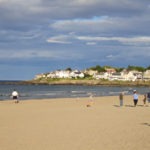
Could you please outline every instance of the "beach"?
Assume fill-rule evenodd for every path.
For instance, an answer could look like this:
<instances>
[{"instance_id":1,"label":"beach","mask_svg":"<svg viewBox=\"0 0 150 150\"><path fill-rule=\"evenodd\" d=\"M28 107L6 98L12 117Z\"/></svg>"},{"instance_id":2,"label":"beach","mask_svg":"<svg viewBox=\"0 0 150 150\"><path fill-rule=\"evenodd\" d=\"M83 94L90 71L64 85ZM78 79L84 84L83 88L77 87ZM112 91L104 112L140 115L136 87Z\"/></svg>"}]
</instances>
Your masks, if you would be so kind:
<instances>
[{"instance_id":1,"label":"beach","mask_svg":"<svg viewBox=\"0 0 150 150\"><path fill-rule=\"evenodd\" d=\"M4 101L0 101L0 149L3 150L102 150L149 150L150 146L150 141L149 137L150 133L150 105L143 106L143 95L139 95L139 101L137 107L133 107L132 95L127 95L129 96L124 96L124 106L119 108L119 97L117 96L94 97L92 102L89 97L85 98L65 98L34 100L23 100L16 104L11 100Z\"/></svg>"}]
</instances>

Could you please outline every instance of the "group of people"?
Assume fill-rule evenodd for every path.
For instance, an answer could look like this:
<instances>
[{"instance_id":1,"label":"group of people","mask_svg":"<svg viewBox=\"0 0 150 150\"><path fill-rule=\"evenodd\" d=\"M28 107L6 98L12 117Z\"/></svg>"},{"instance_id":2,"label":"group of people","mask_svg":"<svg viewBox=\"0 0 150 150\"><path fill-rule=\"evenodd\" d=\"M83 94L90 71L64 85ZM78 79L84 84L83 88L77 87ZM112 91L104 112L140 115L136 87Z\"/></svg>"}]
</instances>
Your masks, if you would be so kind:
<instances>
[{"instance_id":1,"label":"group of people","mask_svg":"<svg viewBox=\"0 0 150 150\"><path fill-rule=\"evenodd\" d=\"M19 96L19 93L14 89L11 95L11 96L15 103L19 103L19 98L18 100ZM138 101L138 95L136 90L134 90L133 93L133 99L134 105L136 108ZM148 101L149 104L150 102L150 92L146 94L144 94L143 102L145 106L146 105L146 101ZM120 105L121 106L123 106L124 93L122 91L119 95ZM93 96L91 93L90 98L90 104L92 100L93 103Z\"/></svg>"},{"instance_id":2,"label":"group of people","mask_svg":"<svg viewBox=\"0 0 150 150\"><path fill-rule=\"evenodd\" d=\"M134 90L133 93L133 99L134 105L136 108L137 105L139 96L138 95L136 90ZM143 102L145 106L146 104L147 99L149 104L150 102L150 93L146 93L148 94L144 94ZM119 94L120 106L123 106L123 99L124 93L122 92Z\"/></svg>"}]
</instances>

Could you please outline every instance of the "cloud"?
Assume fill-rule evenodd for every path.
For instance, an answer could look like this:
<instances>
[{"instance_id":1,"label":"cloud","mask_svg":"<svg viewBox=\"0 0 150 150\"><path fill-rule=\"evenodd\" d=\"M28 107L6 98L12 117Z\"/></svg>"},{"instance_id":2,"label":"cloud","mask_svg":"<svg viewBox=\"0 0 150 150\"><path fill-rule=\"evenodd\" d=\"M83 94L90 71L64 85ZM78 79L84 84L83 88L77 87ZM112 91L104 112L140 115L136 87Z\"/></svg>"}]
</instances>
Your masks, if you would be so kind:
<instances>
[{"instance_id":1,"label":"cloud","mask_svg":"<svg viewBox=\"0 0 150 150\"><path fill-rule=\"evenodd\" d=\"M48 39L47 38L47 42L52 43L64 44L68 44L72 43L67 40L69 40L69 36L65 35L60 35L58 36L52 37Z\"/></svg>"},{"instance_id":2,"label":"cloud","mask_svg":"<svg viewBox=\"0 0 150 150\"><path fill-rule=\"evenodd\" d=\"M57 67L62 65L66 66L71 65L75 67L83 67L100 64L101 65L119 65L117 64L124 65L132 64L141 65L149 65L150 36L150 32L149 28L150 24L150 1L148 0L87 0L32 0L28 1L24 0L0 0L0 60L1 64L7 64L11 69L13 61L17 62L12 66L18 68L23 64L30 67L34 66L39 67L39 73L42 68L37 64L41 64L52 68ZM3 70L4 66L0 65L0 69ZM30 73L31 70L27 71Z\"/></svg>"},{"instance_id":3,"label":"cloud","mask_svg":"<svg viewBox=\"0 0 150 150\"><path fill-rule=\"evenodd\" d=\"M96 41L94 42L105 41L111 41L109 42L113 41L117 41L123 44L132 45L137 45L150 46L150 36L148 37L141 37L143 36L139 37L94 37L84 36L81 36L77 37L79 40L88 41L94 41L92 42Z\"/></svg>"},{"instance_id":4,"label":"cloud","mask_svg":"<svg viewBox=\"0 0 150 150\"><path fill-rule=\"evenodd\" d=\"M85 41L86 45L95 45L99 43L97 42L103 42L107 41L111 44L108 45L114 44L114 42L118 42L118 46L119 44L119 43L124 45L139 46L137 45L142 46L150 46L150 36L144 37L145 36L129 37L97 37L91 36L93 37L89 36L78 36L73 34L73 36L69 35L60 35L52 37L48 39L47 38L47 42L51 43L66 44L70 44L74 41L72 40L76 41L74 42Z\"/></svg>"},{"instance_id":5,"label":"cloud","mask_svg":"<svg viewBox=\"0 0 150 150\"><path fill-rule=\"evenodd\" d=\"M96 45L96 42L87 42L86 45Z\"/></svg>"},{"instance_id":6,"label":"cloud","mask_svg":"<svg viewBox=\"0 0 150 150\"><path fill-rule=\"evenodd\" d=\"M137 17L137 16L129 18L112 17L106 16L100 16L96 18L98 19L93 19L96 17L94 17L87 19L81 19L65 20L57 21L51 24L50 27L50 28L59 32L68 32L73 31L77 33L86 34L96 34L111 35L116 34L124 36L137 35L141 35L150 34L150 31L147 31L147 29L149 25L150 20L149 18L150 16L141 16L141 18Z\"/></svg>"},{"instance_id":7,"label":"cloud","mask_svg":"<svg viewBox=\"0 0 150 150\"><path fill-rule=\"evenodd\" d=\"M0 16L1 20L15 23L15 21L29 21L33 23L34 22L44 22L53 19L67 19L86 18L90 18L94 16L114 16L112 17L121 16L136 16L143 13L149 9L149 1L147 0L138 0L134 1L126 0L127 1L121 0L106 0L108 1L100 0L71 0L73 1L67 0L31 0L27 2L25 1L27 0L1 0L0 3Z\"/></svg>"}]
</instances>

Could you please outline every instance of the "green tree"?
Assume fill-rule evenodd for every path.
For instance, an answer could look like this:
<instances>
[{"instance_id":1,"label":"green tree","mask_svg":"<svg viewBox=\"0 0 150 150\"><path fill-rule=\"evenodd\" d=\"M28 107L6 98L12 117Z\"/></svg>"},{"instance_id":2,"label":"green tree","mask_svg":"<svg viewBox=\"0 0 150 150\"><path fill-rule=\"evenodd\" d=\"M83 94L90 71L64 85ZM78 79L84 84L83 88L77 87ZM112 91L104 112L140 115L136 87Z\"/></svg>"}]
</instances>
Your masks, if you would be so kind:
<instances>
[{"instance_id":1,"label":"green tree","mask_svg":"<svg viewBox=\"0 0 150 150\"><path fill-rule=\"evenodd\" d=\"M115 68L117 72L120 72L124 70L126 68Z\"/></svg>"},{"instance_id":2,"label":"green tree","mask_svg":"<svg viewBox=\"0 0 150 150\"><path fill-rule=\"evenodd\" d=\"M146 70L144 67L136 66L131 66L129 65L127 69L128 70L130 70L128 71L134 70L138 71L143 72Z\"/></svg>"},{"instance_id":3,"label":"green tree","mask_svg":"<svg viewBox=\"0 0 150 150\"><path fill-rule=\"evenodd\" d=\"M73 70L69 67L64 70L68 71L72 71Z\"/></svg>"},{"instance_id":4,"label":"green tree","mask_svg":"<svg viewBox=\"0 0 150 150\"><path fill-rule=\"evenodd\" d=\"M146 70L150 70L150 66L149 65L146 69Z\"/></svg>"},{"instance_id":5,"label":"green tree","mask_svg":"<svg viewBox=\"0 0 150 150\"><path fill-rule=\"evenodd\" d=\"M105 72L105 68L100 66L101 65L98 65L94 67L89 68L92 70L95 70L99 72Z\"/></svg>"}]
</instances>

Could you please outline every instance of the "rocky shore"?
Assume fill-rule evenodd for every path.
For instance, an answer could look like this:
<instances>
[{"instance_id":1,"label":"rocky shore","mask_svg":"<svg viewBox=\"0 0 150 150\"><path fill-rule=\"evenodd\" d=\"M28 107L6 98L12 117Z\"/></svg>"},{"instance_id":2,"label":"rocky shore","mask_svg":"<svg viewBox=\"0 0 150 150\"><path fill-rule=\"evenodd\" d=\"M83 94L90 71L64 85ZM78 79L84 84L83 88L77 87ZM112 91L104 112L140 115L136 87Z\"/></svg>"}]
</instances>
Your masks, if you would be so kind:
<instances>
[{"instance_id":1,"label":"rocky shore","mask_svg":"<svg viewBox=\"0 0 150 150\"><path fill-rule=\"evenodd\" d=\"M59 85L92 85L90 86L95 85L110 86L150 86L150 82L148 80L147 82L143 81L133 81L135 82L127 81L109 81L97 80L93 80L83 79L85 80L77 79L76 80L74 79L65 80L67 79L63 79L59 80L44 80L38 81L40 80L35 80L25 81L21 83L28 84L44 84Z\"/></svg>"},{"instance_id":2,"label":"rocky shore","mask_svg":"<svg viewBox=\"0 0 150 150\"><path fill-rule=\"evenodd\" d=\"M19 85L19 84L21 85L26 84L24 85L31 84L40 84L57 85L87 85L91 86L93 85L110 86L150 86L150 81L133 81L135 82L129 81L110 81L98 80L82 79L84 80L78 79L61 79L57 80L35 80L19 81L0 81L1 86L3 83L3 85L10 84L14 85L15 84Z\"/></svg>"}]
</instances>

